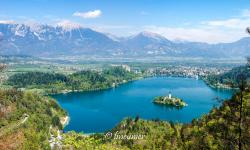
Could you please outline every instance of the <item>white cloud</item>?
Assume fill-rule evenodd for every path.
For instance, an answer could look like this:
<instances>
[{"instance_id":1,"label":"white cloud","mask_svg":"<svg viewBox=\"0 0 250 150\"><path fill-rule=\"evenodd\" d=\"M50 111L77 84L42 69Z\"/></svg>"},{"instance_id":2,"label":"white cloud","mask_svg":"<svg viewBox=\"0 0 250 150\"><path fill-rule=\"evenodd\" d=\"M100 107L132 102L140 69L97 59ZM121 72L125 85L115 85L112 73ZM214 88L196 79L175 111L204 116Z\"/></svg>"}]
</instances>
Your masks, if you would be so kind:
<instances>
[{"instance_id":1,"label":"white cloud","mask_svg":"<svg viewBox=\"0 0 250 150\"><path fill-rule=\"evenodd\" d=\"M145 25L144 30L160 34L167 38L171 40L179 39L188 41L201 42L213 43L228 42L232 42L237 40L241 38L245 35L245 31L231 30L222 30L217 28L212 29L200 28L185 28L181 27L177 28L170 27L156 26L146 26Z\"/></svg>"},{"instance_id":2,"label":"white cloud","mask_svg":"<svg viewBox=\"0 0 250 150\"><path fill-rule=\"evenodd\" d=\"M202 21L198 25L194 25L190 24L187 26L178 27L158 26L146 26L142 29L149 31L157 33L162 35L171 40L179 39L191 41L202 42L213 43L228 42L232 42L240 39L249 35L246 34L246 28L250 26L250 10L245 9L241 12L240 16L226 19Z\"/></svg>"},{"instance_id":3,"label":"white cloud","mask_svg":"<svg viewBox=\"0 0 250 150\"><path fill-rule=\"evenodd\" d=\"M217 20L205 21L201 23L204 25L206 25L210 27L221 27L235 29L244 29L249 26L250 26L250 10L248 9L243 9L241 12L240 16L226 19Z\"/></svg>"},{"instance_id":4,"label":"white cloud","mask_svg":"<svg viewBox=\"0 0 250 150\"><path fill-rule=\"evenodd\" d=\"M222 27L235 29L239 29L246 28L248 26L250 26L250 18L230 18L232 19L222 20L215 20L201 23L204 25L207 25L211 27Z\"/></svg>"},{"instance_id":5,"label":"white cloud","mask_svg":"<svg viewBox=\"0 0 250 150\"><path fill-rule=\"evenodd\" d=\"M0 20L0 24L15 24L15 21L11 20Z\"/></svg>"},{"instance_id":6,"label":"white cloud","mask_svg":"<svg viewBox=\"0 0 250 150\"><path fill-rule=\"evenodd\" d=\"M250 17L250 10L248 9L243 9L242 12L241 16L244 17Z\"/></svg>"},{"instance_id":7,"label":"white cloud","mask_svg":"<svg viewBox=\"0 0 250 150\"><path fill-rule=\"evenodd\" d=\"M96 18L101 16L102 14L101 10L93 10L95 11L81 12L76 12L72 15L75 16L83 18Z\"/></svg>"}]
</instances>

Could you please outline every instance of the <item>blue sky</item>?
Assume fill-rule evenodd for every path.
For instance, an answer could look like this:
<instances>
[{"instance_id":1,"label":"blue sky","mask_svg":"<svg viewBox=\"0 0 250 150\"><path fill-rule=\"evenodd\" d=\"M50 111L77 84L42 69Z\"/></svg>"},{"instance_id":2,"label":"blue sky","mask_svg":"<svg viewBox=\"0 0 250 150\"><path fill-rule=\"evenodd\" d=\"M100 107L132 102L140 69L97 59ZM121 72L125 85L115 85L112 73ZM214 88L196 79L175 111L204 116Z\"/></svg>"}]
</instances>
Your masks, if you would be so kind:
<instances>
[{"instance_id":1,"label":"blue sky","mask_svg":"<svg viewBox=\"0 0 250 150\"><path fill-rule=\"evenodd\" d=\"M79 24L84 27L89 27L98 31L111 33L118 36L128 36L143 31L148 31L158 33L172 40L176 39L214 43L221 42L231 42L246 36L245 28L250 25L250 0L1 0L0 5L0 22L35 23L33 22L52 24L52 25L61 24L74 25Z\"/></svg>"}]
</instances>

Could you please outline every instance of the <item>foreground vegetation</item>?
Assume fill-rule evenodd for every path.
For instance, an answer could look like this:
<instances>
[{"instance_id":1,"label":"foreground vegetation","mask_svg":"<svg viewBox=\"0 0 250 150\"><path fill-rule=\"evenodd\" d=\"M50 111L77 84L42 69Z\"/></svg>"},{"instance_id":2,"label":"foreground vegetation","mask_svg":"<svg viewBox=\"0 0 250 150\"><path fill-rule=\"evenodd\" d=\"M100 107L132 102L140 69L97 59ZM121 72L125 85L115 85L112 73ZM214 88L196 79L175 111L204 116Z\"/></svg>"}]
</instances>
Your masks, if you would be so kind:
<instances>
[{"instance_id":1,"label":"foreground vegetation","mask_svg":"<svg viewBox=\"0 0 250 150\"><path fill-rule=\"evenodd\" d=\"M33 72L19 73L14 75L9 78L5 84L12 86L16 88L35 89L42 91L45 93L58 93L74 91L85 91L105 89L109 88L113 86L116 86L122 83L130 81L139 77L131 72L127 71L121 67L112 67L114 68L107 69L100 72L96 71L89 71L91 70L77 72L69 75L67 75L56 73Z\"/></svg>"},{"instance_id":2,"label":"foreground vegetation","mask_svg":"<svg viewBox=\"0 0 250 150\"><path fill-rule=\"evenodd\" d=\"M13 89L9 90L0 90L0 149L50 149L49 143L48 141L50 137L49 132L49 127L51 126L54 128L62 129L62 126L60 122L60 118L66 115L66 114L55 101L47 97L44 97L37 94L28 92L24 92Z\"/></svg>"}]
</instances>

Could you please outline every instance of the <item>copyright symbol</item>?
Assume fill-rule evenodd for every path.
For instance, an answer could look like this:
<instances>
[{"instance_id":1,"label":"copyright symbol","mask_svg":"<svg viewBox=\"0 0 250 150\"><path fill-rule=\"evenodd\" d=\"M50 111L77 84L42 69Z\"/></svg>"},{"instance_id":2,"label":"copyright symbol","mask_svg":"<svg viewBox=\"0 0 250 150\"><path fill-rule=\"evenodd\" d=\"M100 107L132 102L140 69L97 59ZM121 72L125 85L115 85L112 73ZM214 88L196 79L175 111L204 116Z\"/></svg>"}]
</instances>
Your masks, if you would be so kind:
<instances>
[{"instance_id":1,"label":"copyright symbol","mask_svg":"<svg viewBox=\"0 0 250 150\"><path fill-rule=\"evenodd\" d=\"M112 138L112 132L108 132L105 134L105 138L108 139Z\"/></svg>"}]
</instances>

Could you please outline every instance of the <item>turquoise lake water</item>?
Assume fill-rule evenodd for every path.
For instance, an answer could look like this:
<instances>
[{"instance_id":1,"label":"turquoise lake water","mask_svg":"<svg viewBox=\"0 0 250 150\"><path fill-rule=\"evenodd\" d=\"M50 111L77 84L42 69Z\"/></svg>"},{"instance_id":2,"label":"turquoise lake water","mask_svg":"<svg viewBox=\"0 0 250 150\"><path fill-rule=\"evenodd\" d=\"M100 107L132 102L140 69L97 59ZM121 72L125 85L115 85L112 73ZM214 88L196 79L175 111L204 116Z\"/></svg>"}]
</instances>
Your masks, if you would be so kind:
<instances>
[{"instance_id":1,"label":"turquoise lake water","mask_svg":"<svg viewBox=\"0 0 250 150\"><path fill-rule=\"evenodd\" d=\"M123 119L128 116L132 117L139 116L144 119L155 119L157 118L163 120L186 123L192 121L192 119L200 117L201 115L209 112L213 106L218 106L218 102L214 99L217 97L225 99L231 97L233 92L229 90L216 90L209 87L201 80L197 80L189 78L159 77L160 78L154 77L131 82L121 85L116 88L100 91L73 93L53 95L52 97L56 99L59 103L69 114L70 118L70 123L63 129L66 131L73 130L79 132L90 133L99 132L103 132L111 129ZM157 96L168 95L169 91L175 96L184 100L189 105L180 110L164 106L157 105L152 103L153 99Z\"/></svg>"}]
</instances>

